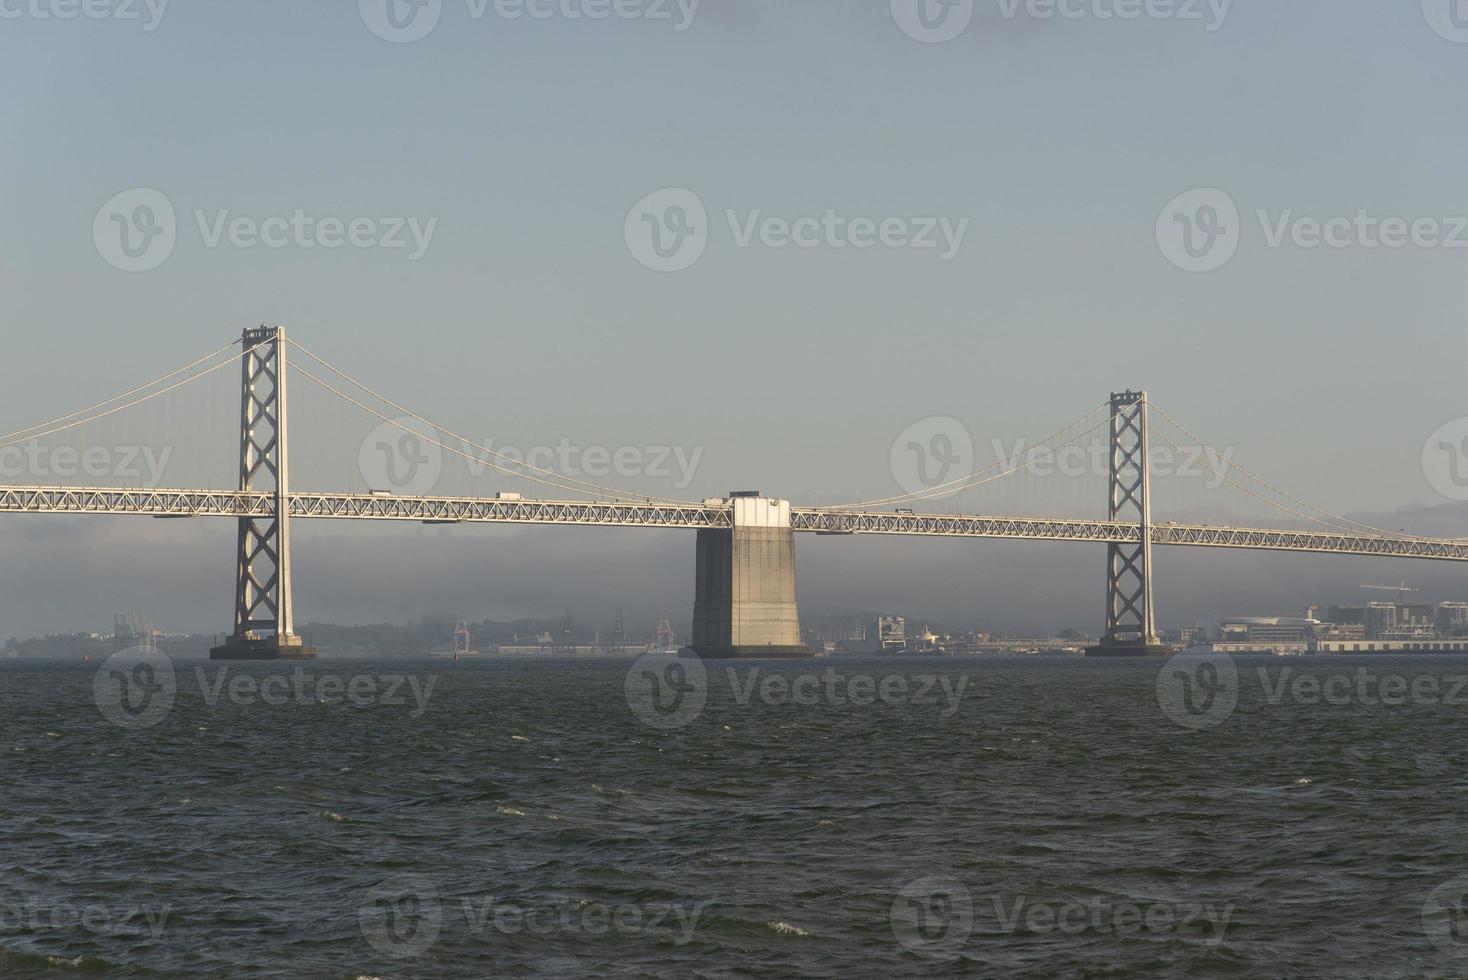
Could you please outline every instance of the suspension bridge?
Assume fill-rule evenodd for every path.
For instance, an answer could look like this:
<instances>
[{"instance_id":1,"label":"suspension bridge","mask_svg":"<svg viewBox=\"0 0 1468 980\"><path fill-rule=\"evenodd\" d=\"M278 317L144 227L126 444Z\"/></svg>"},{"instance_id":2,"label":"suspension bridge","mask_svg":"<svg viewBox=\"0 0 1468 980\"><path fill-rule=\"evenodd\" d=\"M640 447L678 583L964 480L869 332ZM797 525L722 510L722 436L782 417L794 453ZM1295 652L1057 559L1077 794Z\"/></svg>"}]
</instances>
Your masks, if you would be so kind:
<instances>
[{"instance_id":1,"label":"suspension bridge","mask_svg":"<svg viewBox=\"0 0 1468 980\"><path fill-rule=\"evenodd\" d=\"M811 654L802 642L795 596L794 534L883 535L1098 543L1107 548L1105 627L1095 656L1138 656L1166 652L1157 631L1152 589L1153 550L1156 545L1468 562L1468 540L1417 536L1376 528L1307 504L1238 467L1247 485L1212 462L1214 456L1179 445L1151 423L1152 407L1145 392L1120 392L1064 431L1105 432L1109 447L1105 517L1096 519L920 513L915 505L1015 474L1026 464L1023 458L920 491L841 506L801 506L750 491L696 501L636 496L540 467L474 443L415 415L286 337L283 327L245 329L241 339L166 376L65 416L0 437L1 449L95 422L166 394L237 362L241 372L238 482L233 490L0 485L0 514L145 515L156 518L232 518L238 522L234 627L215 659L274 659L312 656L296 632L291 582L291 520L389 520L440 525L484 523L693 529L698 533L692 652L705 657L791 657ZM289 370L371 416L451 455L580 499L530 499L521 494L423 496L385 492L299 492L291 489L287 404L288 349L299 351L336 383L290 361ZM1256 528L1203 523L1153 522L1150 447L1154 435L1217 476L1317 529Z\"/></svg>"}]
</instances>

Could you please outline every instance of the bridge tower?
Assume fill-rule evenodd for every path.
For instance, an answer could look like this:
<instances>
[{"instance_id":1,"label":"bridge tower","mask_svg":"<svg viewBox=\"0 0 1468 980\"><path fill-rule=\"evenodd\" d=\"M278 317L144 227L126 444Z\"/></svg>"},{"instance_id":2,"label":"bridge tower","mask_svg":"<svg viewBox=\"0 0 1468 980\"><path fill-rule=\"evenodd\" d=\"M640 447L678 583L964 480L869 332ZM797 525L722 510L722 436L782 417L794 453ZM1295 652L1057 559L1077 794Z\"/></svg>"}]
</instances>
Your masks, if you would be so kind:
<instances>
[{"instance_id":1,"label":"bridge tower","mask_svg":"<svg viewBox=\"0 0 1468 980\"><path fill-rule=\"evenodd\" d=\"M625 651L626 643L626 634L623 608L616 608L615 620L608 647L609 652L619 653Z\"/></svg>"},{"instance_id":2,"label":"bridge tower","mask_svg":"<svg viewBox=\"0 0 1468 980\"><path fill-rule=\"evenodd\" d=\"M655 633L654 649L661 652L676 652L675 636L669 620L667 610L662 609L659 625Z\"/></svg>"},{"instance_id":3,"label":"bridge tower","mask_svg":"<svg viewBox=\"0 0 1468 980\"><path fill-rule=\"evenodd\" d=\"M555 646L556 652L566 655L574 655L576 651L576 636L572 609L568 608L563 619Z\"/></svg>"},{"instance_id":4,"label":"bridge tower","mask_svg":"<svg viewBox=\"0 0 1468 980\"><path fill-rule=\"evenodd\" d=\"M285 328L260 326L243 331L241 421L240 492L268 494L260 511L238 518L237 574L234 630L223 645L211 650L211 660L264 660L310 658L316 654L294 633L290 557Z\"/></svg>"},{"instance_id":5,"label":"bridge tower","mask_svg":"<svg viewBox=\"0 0 1468 980\"><path fill-rule=\"evenodd\" d=\"M732 528L699 528L697 537L695 599L690 654L708 659L813 657L813 653L802 643L795 594L794 542L789 501L766 498L755 491L735 492L726 502L732 512Z\"/></svg>"},{"instance_id":6,"label":"bridge tower","mask_svg":"<svg viewBox=\"0 0 1468 980\"><path fill-rule=\"evenodd\" d=\"M1106 625L1100 645L1088 649L1087 656L1112 657L1135 657L1167 654L1173 651L1163 645L1156 631L1151 580L1152 566L1148 408L1147 392L1126 392L1111 396L1110 448L1108 520L1137 524L1139 534L1137 543L1108 543Z\"/></svg>"}]
</instances>

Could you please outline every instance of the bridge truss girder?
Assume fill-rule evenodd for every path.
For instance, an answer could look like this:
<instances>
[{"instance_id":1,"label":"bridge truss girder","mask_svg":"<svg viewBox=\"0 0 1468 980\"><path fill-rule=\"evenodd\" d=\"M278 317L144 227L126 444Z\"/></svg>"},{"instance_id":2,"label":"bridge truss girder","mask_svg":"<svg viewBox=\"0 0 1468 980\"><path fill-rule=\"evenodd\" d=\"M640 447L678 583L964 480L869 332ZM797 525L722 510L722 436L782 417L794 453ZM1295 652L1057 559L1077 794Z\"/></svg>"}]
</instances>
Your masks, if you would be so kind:
<instances>
[{"instance_id":1,"label":"bridge truss girder","mask_svg":"<svg viewBox=\"0 0 1468 980\"><path fill-rule=\"evenodd\" d=\"M385 520L402 522L538 524L689 529L732 526L732 511L727 507L687 504L492 499L475 497L417 497L293 492L288 496L291 519ZM830 535L874 535L1135 544L1141 539L1138 525L1123 522L991 516L905 514L792 507L791 521L794 531ZM275 512L273 493L179 489L130 489L0 486L0 512L69 515L130 515L163 518L272 516ZM1468 539L1399 537L1170 523L1150 526L1152 545L1368 556L1468 562Z\"/></svg>"}]
</instances>

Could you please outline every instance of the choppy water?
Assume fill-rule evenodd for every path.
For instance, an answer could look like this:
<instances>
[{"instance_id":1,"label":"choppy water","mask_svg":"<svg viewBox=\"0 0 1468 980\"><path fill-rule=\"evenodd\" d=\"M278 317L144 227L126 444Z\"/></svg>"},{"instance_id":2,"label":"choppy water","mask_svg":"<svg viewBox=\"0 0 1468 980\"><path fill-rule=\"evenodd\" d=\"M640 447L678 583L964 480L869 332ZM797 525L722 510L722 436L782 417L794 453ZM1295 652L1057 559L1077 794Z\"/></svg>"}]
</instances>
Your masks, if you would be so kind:
<instances>
[{"instance_id":1,"label":"choppy water","mask_svg":"<svg viewBox=\"0 0 1468 980\"><path fill-rule=\"evenodd\" d=\"M172 706L150 715L167 688L157 671L98 677L97 666L0 665L0 975L306 977L558 976L1407 976L1468 974L1468 932L1455 914L1468 886L1464 767L1468 706L1450 678L1468 674L1466 659L1238 660L1238 698L1213 669L1157 684L1160 664L1053 659L864 661L713 665L703 680L689 668L621 661L460 663L322 661L306 666L299 698L290 666L233 666L218 689L218 665L174 663ZM414 674L423 706L405 683L387 705L360 678ZM1380 704L1382 674L1419 684L1398 704ZM358 682L356 705L314 682L327 675ZM1314 695L1300 676L1338 677ZM263 696L249 683L279 674ZM1423 678L1449 678L1432 696Z\"/></svg>"}]
</instances>

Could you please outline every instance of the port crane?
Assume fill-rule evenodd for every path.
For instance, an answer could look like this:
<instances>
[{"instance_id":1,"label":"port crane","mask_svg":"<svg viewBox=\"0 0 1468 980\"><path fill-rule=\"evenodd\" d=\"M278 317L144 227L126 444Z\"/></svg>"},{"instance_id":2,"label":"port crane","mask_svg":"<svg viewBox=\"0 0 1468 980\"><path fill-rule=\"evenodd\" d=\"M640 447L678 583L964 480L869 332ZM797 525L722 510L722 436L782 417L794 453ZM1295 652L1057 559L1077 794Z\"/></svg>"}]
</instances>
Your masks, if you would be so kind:
<instances>
[{"instance_id":1,"label":"port crane","mask_svg":"<svg viewBox=\"0 0 1468 980\"><path fill-rule=\"evenodd\" d=\"M1398 601L1399 603L1405 600L1406 593L1413 592L1420 592L1421 590L1417 588L1408 586L1403 582L1396 586L1386 585L1372 585L1364 584L1360 586L1363 590L1392 591L1398 593Z\"/></svg>"}]
</instances>

